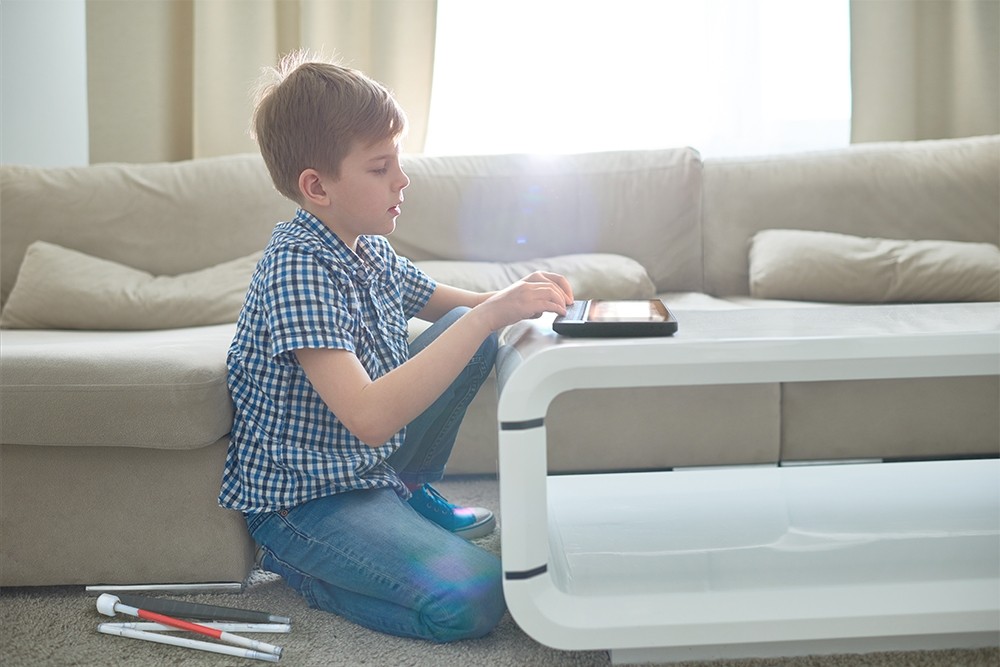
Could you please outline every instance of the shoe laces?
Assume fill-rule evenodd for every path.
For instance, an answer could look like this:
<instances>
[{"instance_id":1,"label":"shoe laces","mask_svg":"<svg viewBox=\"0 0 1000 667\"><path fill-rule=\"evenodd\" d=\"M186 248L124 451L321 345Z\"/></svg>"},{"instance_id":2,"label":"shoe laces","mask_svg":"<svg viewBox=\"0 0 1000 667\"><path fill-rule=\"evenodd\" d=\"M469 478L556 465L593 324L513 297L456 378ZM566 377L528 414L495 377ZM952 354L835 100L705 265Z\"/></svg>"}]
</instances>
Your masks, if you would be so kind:
<instances>
[{"instance_id":1,"label":"shoe laces","mask_svg":"<svg viewBox=\"0 0 1000 667\"><path fill-rule=\"evenodd\" d=\"M456 506L446 500L438 491L428 484L422 485L422 491L425 498L425 503L432 511L444 514L453 514L457 508Z\"/></svg>"}]
</instances>

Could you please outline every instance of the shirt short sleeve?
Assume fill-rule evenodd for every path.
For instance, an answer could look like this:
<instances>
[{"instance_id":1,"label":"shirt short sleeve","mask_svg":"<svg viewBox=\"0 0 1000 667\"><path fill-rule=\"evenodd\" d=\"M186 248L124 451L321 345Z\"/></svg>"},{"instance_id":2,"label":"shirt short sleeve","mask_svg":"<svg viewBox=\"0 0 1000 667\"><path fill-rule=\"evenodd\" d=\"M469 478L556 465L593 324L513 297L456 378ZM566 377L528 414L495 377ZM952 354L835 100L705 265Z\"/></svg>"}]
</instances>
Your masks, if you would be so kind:
<instances>
[{"instance_id":1,"label":"shirt short sleeve","mask_svg":"<svg viewBox=\"0 0 1000 667\"><path fill-rule=\"evenodd\" d=\"M262 306L265 312L271 337L272 355L278 360L297 349L310 348L332 348L356 352L355 342L350 334L354 329L356 306L352 307L352 291L349 280L342 276L320 255L308 249L291 246L274 253L266 276L267 287L262 291L263 299Z\"/></svg>"}]
</instances>

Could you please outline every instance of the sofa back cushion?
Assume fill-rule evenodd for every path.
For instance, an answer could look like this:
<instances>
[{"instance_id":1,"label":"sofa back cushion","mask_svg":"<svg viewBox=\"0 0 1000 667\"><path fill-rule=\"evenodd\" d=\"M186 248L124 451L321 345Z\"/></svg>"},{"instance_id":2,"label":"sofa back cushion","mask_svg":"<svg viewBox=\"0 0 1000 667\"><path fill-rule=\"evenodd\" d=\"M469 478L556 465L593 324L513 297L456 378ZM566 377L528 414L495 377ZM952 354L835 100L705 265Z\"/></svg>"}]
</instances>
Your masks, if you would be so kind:
<instances>
[{"instance_id":1,"label":"sofa back cushion","mask_svg":"<svg viewBox=\"0 0 1000 667\"><path fill-rule=\"evenodd\" d=\"M906 240L937 240L1000 243L1000 136L949 140L855 145L847 149L762 158L706 159L704 169L704 207L703 211L705 291L718 296L749 295L748 254L750 238L763 229L793 229L834 232L856 236Z\"/></svg>"},{"instance_id":2,"label":"sofa back cushion","mask_svg":"<svg viewBox=\"0 0 1000 667\"><path fill-rule=\"evenodd\" d=\"M690 148L569 155L406 156L403 166L411 181L395 232L388 238L399 252L416 260L453 260L514 262L569 254L608 253L629 256L643 265L659 291L684 291L701 289L701 164L699 154Z\"/></svg>"},{"instance_id":3,"label":"sofa back cushion","mask_svg":"<svg viewBox=\"0 0 1000 667\"><path fill-rule=\"evenodd\" d=\"M292 218L296 206L276 193L260 155L250 154L170 163L140 164L108 164L62 168L0 166L0 298L6 303L28 245L41 240L158 275L176 275L210 267L263 249L276 222Z\"/></svg>"},{"instance_id":4,"label":"sofa back cushion","mask_svg":"<svg viewBox=\"0 0 1000 667\"><path fill-rule=\"evenodd\" d=\"M389 238L400 253L415 259L445 259L511 262L578 253L611 253L633 257L645 267L659 291L699 290L701 286L701 163L696 150L679 149L558 156L405 157L404 166L412 180L396 230ZM263 249L276 222L290 219L296 206L276 193L260 155L250 154L168 163L144 164L109 164L63 168L0 166L2 221L0 228L0 300L7 301L26 249L34 241L41 240L158 275L176 275L210 267Z\"/></svg>"},{"instance_id":5,"label":"sofa back cushion","mask_svg":"<svg viewBox=\"0 0 1000 667\"><path fill-rule=\"evenodd\" d=\"M763 230L752 237L749 253L751 297L767 299L863 303L948 302L961 301L1000 301L1000 248L993 244L934 240L894 240L858 237L844 234L798 230Z\"/></svg>"}]
</instances>

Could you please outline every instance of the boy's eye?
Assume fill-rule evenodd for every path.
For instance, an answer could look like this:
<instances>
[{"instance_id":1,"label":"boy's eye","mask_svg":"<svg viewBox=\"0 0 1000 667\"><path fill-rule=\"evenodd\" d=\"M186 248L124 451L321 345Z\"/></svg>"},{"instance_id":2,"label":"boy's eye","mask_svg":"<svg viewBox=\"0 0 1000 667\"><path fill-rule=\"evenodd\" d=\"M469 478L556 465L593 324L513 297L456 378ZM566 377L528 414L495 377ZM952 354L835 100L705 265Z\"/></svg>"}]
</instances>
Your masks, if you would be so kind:
<instances>
[{"instance_id":1,"label":"boy's eye","mask_svg":"<svg viewBox=\"0 0 1000 667\"><path fill-rule=\"evenodd\" d=\"M388 166L384 166L380 168L373 169L372 172L378 175L382 175L386 174L388 170Z\"/></svg>"}]
</instances>

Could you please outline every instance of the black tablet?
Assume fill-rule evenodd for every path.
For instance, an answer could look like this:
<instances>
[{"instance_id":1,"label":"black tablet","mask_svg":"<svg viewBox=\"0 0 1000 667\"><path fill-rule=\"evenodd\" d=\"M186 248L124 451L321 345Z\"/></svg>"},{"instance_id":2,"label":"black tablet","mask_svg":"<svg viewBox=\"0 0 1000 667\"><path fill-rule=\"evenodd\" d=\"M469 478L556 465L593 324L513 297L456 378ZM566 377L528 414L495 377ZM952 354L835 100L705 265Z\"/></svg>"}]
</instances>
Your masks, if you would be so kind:
<instances>
[{"instance_id":1,"label":"black tablet","mask_svg":"<svg viewBox=\"0 0 1000 667\"><path fill-rule=\"evenodd\" d=\"M561 335L581 337L632 337L669 336L674 334L678 328L677 320L661 300L657 299L629 300L601 300L595 299L576 301L570 306L566 315L557 317L553 323L553 330Z\"/></svg>"}]
</instances>

